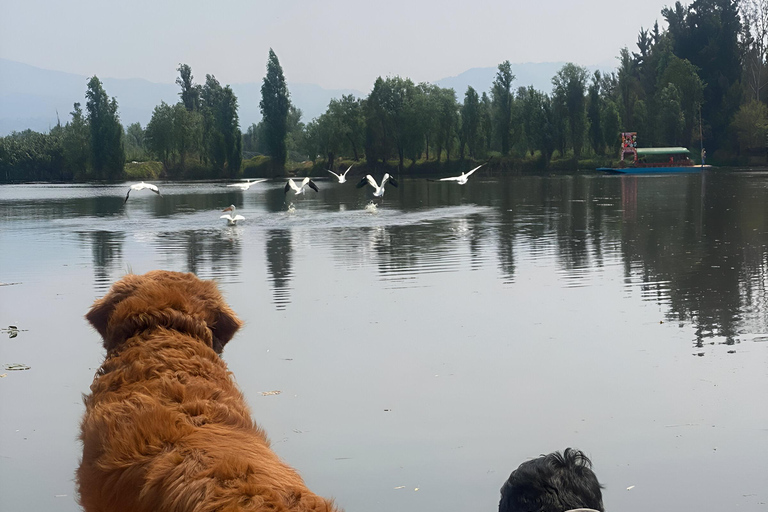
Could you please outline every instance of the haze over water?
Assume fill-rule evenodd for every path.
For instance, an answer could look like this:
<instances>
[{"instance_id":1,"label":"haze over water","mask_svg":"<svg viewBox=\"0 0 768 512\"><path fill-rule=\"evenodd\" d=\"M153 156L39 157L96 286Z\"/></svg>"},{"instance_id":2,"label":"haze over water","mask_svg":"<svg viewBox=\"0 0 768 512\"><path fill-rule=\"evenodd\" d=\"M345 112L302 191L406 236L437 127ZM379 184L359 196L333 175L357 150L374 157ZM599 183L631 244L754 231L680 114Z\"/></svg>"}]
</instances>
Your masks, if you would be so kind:
<instances>
[{"instance_id":1,"label":"haze over water","mask_svg":"<svg viewBox=\"0 0 768 512\"><path fill-rule=\"evenodd\" d=\"M0 370L0 511L76 510L73 477L82 447L77 440L82 400L104 355L97 333L86 324L83 314L120 276L159 268L197 273L201 278L215 279L245 325L222 353L276 451L302 474L312 491L333 498L347 511L493 511L498 507L499 488L512 470L529 458L570 446L586 451L602 484L606 510L724 510L763 511L768 509L768 413L763 396L768 388L768 215L768 174L712 172L675 176L547 176L495 178L477 172L466 186L409 179L387 189L382 203L368 208L370 190L318 179L319 193L283 196L283 182L260 183L243 193L218 183L158 183L163 195L134 191L123 204L128 185L7 185L0 187L0 327L18 326L16 338L0 331L0 365L23 362L30 370ZM219 215L231 203L247 220L229 228Z\"/></svg>"}]
</instances>

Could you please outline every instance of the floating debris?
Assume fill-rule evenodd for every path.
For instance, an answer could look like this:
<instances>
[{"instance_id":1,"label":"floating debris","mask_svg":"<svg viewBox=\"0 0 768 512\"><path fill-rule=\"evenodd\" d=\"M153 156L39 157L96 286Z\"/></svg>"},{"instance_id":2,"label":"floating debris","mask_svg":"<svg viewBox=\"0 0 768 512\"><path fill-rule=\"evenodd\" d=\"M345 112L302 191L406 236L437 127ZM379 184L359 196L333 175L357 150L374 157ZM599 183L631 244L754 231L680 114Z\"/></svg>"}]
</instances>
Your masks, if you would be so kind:
<instances>
[{"instance_id":1,"label":"floating debris","mask_svg":"<svg viewBox=\"0 0 768 512\"><path fill-rule=\"evenodd\" d=\"M736 350L728 350L727 353L730 354L735 354L736 352Z\"/></svg>"},{"instance_id":2,"label":"floating debris","mask_svg":"<svg viewBox=\"0 0 768 512\"><path fill-rule=\"evenodd\" d=\"M31 367L25 364L17 363L12 363L8 364L4 364L4 370L15 371L27 370L31 369Z\"/></svg>"},{"instance_id":3,"label":"floating debris","mask_svg":"<svg viewBox=\"0 0 768 512\"><path fill-rule=\"evenodd\" d=\"M4 378L7 377L7 374L3 373L4 374L0 374L0 378Z\"/></svg>"},{"instance_id":4,"label":"floating debris","mask_svg":"<svg viewBox=\"0 0 768 512\"><path fill-rule=\"evenodd\" d=\"M17 282L5 283L0 282L0 286L9 286L22 284L21 282Z\"/></svg>"},{"instance_id":5,"label":"floating debris","mask_svg":"<svg viewBox=\"0 0 768 512\"><path fill-rule=\"evenodd\" d=\"M269 391L261 392L262 397L263 396L267 396L278 395L282 393L282 391L278 390L272 390L274 391Z\"/></svg>"},{"instance_id":6,"label":"floating debris","mask_svg":"<svg viewBox=\"0 0 768 512\"><path fill-rule=\"evenodd\" d=\"M632 485L626 488L627 491L628 489L628 491L634 488L635 486L636 485Z\"/></svg>"}]
</instances>

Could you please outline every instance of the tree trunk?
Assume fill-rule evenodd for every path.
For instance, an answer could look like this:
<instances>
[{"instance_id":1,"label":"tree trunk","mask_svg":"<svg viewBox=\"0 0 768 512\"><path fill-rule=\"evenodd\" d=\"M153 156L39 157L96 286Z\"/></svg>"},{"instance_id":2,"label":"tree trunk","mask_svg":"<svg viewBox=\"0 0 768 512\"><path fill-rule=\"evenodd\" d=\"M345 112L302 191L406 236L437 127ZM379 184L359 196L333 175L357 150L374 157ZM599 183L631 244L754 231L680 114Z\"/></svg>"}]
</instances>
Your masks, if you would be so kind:
<instances>
[{"instance_id":1,"label":"tree trunk","mask_svg":"<svg viewBox=\"0 0 768 512\"><path fill-rule=\"evenodd\" d=\"M347 134L347 138L348 138L351 144L353 151L354 155L354 159L355 161L359 161L358 151L357 150L355 142L349 134Z\"/></svg>"}]
</instances>

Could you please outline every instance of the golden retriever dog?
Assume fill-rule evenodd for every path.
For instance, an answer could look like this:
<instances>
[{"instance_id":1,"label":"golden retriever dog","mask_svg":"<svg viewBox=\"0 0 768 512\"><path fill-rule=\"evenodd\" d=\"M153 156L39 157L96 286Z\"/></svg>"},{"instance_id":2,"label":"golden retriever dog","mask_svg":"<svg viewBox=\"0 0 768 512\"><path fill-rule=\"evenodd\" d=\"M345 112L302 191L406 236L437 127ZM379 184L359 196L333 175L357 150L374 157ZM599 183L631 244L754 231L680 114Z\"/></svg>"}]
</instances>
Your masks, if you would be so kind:
<instances>
[{"instance_id":1,"label":"golden retriever dog","mask_svg":"<svg viewBox=\"0 0 768 512\"><path fill-rule=\"evenodd\" d=\"M105 297L96 301L86 317L100 334L107 352L105 361L96 374L89 395L84 398L86 410L80 427L84 453L76 476L80 503L87 512L330 511L337 511L332 501L312 494L296 471L279 459L271 449L265 432L254 423L244 398L219 354L242 324L224 300L213 282L200 280L193 274L154 270L144 275L128 275L113 285Z\"/></svg>"}]
</instances>

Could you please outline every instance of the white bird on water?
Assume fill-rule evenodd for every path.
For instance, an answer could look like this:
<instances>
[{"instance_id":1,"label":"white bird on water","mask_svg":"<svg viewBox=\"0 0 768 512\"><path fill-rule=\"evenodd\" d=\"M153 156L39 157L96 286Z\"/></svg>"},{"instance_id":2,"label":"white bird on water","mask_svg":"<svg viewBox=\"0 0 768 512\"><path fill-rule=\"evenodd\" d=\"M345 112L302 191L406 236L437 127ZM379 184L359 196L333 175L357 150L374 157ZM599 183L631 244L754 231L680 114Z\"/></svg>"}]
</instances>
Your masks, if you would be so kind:
<instances>
[{"instance_id":1,"label":"white bird on water","mask_svg":"<svg viewBox=\"0 0 768 512\"><path fill-rule=\"evenodd\" d=\"M146 183L142 181L142 182L135 184L131 185L127 193L125 198L124 203L128 200L131 190L139 191L144 189L148 189L157 194L161 195L158 187L152 184Z\"/></svg>"},{"instance_id":2,"label":"white bird on water","mask_svg":"<svg viewBox=\"0 0 768 512\"><path fill-rule=\"evenodd\" d=\"M438 181L456 181L459 185L463 185L467 183L469 177L477 170L485 164L481 164L473 169L466 173L462 172L459 176L443 178Z\"/></svg>"},{"instance_id":3,"label":"white bird on water","mask_svg":"<svg viewBox=\"0 0 768 512\"><path fill-rule=\"evenodd\" d=\"M227 187L234 187L238 188L243 191L248 190L252 185L266 181L268 179L250 179L240 183L228 184Z\"/></svg>"},{"instance_id":4,"label":"white bird on water","mask_svg":"<svg viewBox=\"0 0 768 512\"><path fill-rule=\"evenodd\" d=\"M290 178L284 188L284 193L288 193L289 189L293 189L296 195L303 194L307 186L317 192L319 191L316 185L309 177L305 177L299 186Z\"/></svg>"},{"instance_id":5,"label":"white bird on water","mask_svg":"<svg viewBox=\"0 0 768 512\"><path fill-rule=\"evenodd\" d=\"M221 216L220 218L227 220L227 225L232 226L236 225L238 221L245 220L245 218L241 215L235 215L236 211L236 207L234 205L230 205L230 206L224 209L223 212L232 212Z\"/></svg>"},{"instance_id":6,"label":"white bird on water","mask_svg":"<svg viewBox=\"0 0 768 512\"><path fill-rule=\"evenodd\" d=\"M344 183L347 181L346 178L346 174L351 170L352 166L351 164L348 169L343 173L342 174L338 174L332 171L333 170L328 170L326 171L332 174L337 178L339 183Z\"/></svg>"},{"instance_id":7,"label":"white bird on water","mask_svg":"<svg viewBox=\"0 0 768 512\"><path fill-rule=\"evenodd\" d=\"M373 197L383 197L385 190L385 185L388 181L395 187L399 186L397 182L392 176L387 173L385 173L383 177L380 186L376 181L370 174L366 175L356 186L358 188L362 188L367 184L371 185L374 189Z\"/></svg>"}]
</instances>

